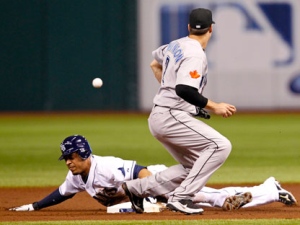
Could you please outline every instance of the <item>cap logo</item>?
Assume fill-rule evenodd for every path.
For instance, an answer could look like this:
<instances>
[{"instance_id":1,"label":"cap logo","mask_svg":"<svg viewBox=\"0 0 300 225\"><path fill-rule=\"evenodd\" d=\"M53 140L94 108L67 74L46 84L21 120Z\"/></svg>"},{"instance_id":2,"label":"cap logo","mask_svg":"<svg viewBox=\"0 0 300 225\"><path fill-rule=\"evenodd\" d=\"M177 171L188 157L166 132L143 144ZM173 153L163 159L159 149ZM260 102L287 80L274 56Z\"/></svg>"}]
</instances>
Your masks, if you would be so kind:
<instances>
[{"instance_id":1,"label":"cap logo","mask_svg":"<svg viewBox=\"0 0 300 225\"><path fill-rule=\"evenodd\" d=\"M199 29L201 28L201 25L196 25L196 28Z\"/></svg>"},{"instance_id":2,"label":"cap logo","mask_svg":"<svg viewBox=\"0 0 300 225\"><path fill-rule=\"evenodd\" d=\"M63 143L60 145L61 151L64 151L62 152L66 151L67 147L70 146L69 149L70 150L74 149L73 148L72 146L72 142L68 141L64 143ZM72 148L70 148L71 146Z\"/></svg>"},{"instance_id":3,"label":"cap logo","mask_svg":"<svg viewBox=\"0 0 300 225\"><path fill-rule=\"evenodd\" d=\"M66 149L64 144L61 144L60 147L61 151L65 151Z\"/></svg>"},{"instance_id":4,"label":"cap logo","mask_svg":"<svg viewBox=\"0 0 300 225\"><path fill-rule=\"evenodd\" d=\"M195 70L193 71L192 71L189 73L191 77L191 78L196 79L200 77L199 73Z\"/></svg>"}]
</instances>

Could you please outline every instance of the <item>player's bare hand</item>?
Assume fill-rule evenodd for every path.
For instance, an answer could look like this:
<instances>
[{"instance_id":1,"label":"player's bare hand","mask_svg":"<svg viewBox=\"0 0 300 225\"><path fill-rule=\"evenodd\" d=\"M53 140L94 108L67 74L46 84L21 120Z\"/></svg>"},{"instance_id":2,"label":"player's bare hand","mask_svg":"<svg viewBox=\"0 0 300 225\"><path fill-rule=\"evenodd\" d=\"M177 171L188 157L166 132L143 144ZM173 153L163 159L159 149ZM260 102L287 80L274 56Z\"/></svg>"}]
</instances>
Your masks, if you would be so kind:
<instances>
[{"instance_id":1,"label":"player's bare hand","mask_svg":"<svg viewBox=\"0 0 300 225\"><path fill-rule=\"evenodd\" d=\"M33 205L31 204L26 204L28 205L24 205L17 207L11 208L8 210L13 211L34 211Z\"/></svg>"},{"instance_id":2,"label":"player's bare hand","mask_svg":"<svg viewBox=\"0 0 300 225\"><path fill-rule=\"evenodd\" d=\"M212 109L215 114L223 116L225 118L227 118L231 116L236 113L236 107L230 104L224 103L214 103Z\"/></svg>"},{"instance_id":3,"label":"player's bare hand","mask_svg":"<svg viewBox=\"0 0 300 225\"><path fill-rule=\"evenodd\" d=\"M235 115L236 110L235 106L229 104L223 103L226 104L226 108L225 112L222 116L225 118L227 118L233 115L234 113Z\"/></svg>"}]
</instances>

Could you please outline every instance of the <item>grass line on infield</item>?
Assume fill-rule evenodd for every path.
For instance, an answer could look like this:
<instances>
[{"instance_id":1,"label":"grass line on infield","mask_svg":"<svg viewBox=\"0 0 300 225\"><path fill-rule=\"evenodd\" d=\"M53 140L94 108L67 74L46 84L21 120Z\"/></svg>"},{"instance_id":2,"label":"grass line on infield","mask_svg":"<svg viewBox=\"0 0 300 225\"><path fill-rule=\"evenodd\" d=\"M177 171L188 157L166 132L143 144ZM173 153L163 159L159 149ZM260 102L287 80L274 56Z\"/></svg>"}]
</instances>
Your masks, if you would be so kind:
<instances>
[{"instance_id":1,"label":"grass line on infield","mask_svg":"<svg viewBox=\"0 0 300 225\"><path fill-rule=\"evenodd\" d=\"M182 225L186 224L191 225L216 225L214 224L223 225L233 225L231 224L240 225L257 225L255 224L264 225L281 225L298 224L300 223L300 219L256 219L254 220L180 220L182 221L174 220L155 220L151 221L147 220L121 220L109 221L105 220L89 221L46 221L24 222L26 221L18 222L0 222L0 225L58 225L92 225L96 224L117 225L128 225L132 224L139 225L158 225L156 224L165 225Z\"/></svg>"}]
</instances>

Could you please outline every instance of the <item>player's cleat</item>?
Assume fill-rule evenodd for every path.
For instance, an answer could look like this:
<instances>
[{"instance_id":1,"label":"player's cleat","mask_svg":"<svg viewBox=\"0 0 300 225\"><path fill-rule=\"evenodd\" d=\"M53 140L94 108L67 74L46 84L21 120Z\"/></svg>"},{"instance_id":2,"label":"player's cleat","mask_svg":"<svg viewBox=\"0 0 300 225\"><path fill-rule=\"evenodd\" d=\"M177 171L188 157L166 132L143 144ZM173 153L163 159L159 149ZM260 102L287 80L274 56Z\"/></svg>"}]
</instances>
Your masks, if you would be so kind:
<instances>
[{"instance_id":1,"label":"player's cleat","mask_svg":"<svg viewBox=\"0 0 300 225\"><path fill-rule=\"evenodd\" d=\"M156 196L157 202L166 203L168 202L168 199L164 196L158 196L157 197Z\"/></svg>"},{"instance_id":2,"label":"player's cleat","mask_svg":"<svg viewBox=\"0 0 300 225\"><path fill-rule=\"evenodd\" d=\"M248 203L252 201L252 194L249 192L244 192L246 193L235 194L237 195L227 197L224 202L222 209L226 211L236 210L240 208Z\"/></svg>"},{"instance_id":3,"label":"player's cleat","mask_svg":"<svg viewBox=\"0 0 300 225\"><path fill-rule=\"evenodd\" d=\"M184 199L177 202L170 202L165 206L168 208L173 211L178 211L185 214L202 214L204 210L199 206L194 204L192 201L193 200L186 199Z\"/></svg>"},{"instance_id":4,"label":"player's cleat","mask_svg":"<svg viewBox=\"0 0 300 225\"><path fill-rule=\"evenodd\" d=\"M280 184L276 179L274 182L276 187L277 187L279 195L279 197L278 201L288 206L296 205L297 204L297 200L296 199L292 194L292 193L282 188Z\"/></svg>"},{"instance_id":5,"label":"player's cleat","mask_svg":"<svg viewBox=\"0 0 300 225\"><path fill-rule=\"evenodd\" d=\"M131 202L132 206L132 207L135 211L137 213L143 213L144 211L143 202L143 198L139 197L135 195L131 192L129 190L126 183L124 183L123 182L122 187L125 192L125 193L129 198Z\"/></svg>"}]
</instances>

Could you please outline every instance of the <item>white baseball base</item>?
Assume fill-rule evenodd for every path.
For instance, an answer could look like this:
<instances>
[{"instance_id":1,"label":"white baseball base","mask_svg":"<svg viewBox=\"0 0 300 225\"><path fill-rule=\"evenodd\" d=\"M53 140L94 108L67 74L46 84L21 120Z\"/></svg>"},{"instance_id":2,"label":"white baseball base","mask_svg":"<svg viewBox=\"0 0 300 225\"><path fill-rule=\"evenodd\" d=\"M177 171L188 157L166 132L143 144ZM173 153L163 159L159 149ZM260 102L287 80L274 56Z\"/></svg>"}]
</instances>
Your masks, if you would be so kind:
<instances>
[{"instance_id":1,"label":"white baseball base","mask_svg":"<svg viewBox=\"0 0 300 225\"><path fill-rule=\"evenodd\" d=\"M107 207L107 213L118 213L131 212L135 212L131 207L131 202L124 202L126 203L121 203L116 205ZM165 209L166 205L167 204L161 203L151 203L145 200L144 201L144 212L147 213L155 213L160 212Z\"/></svg>"}]
</instances>

